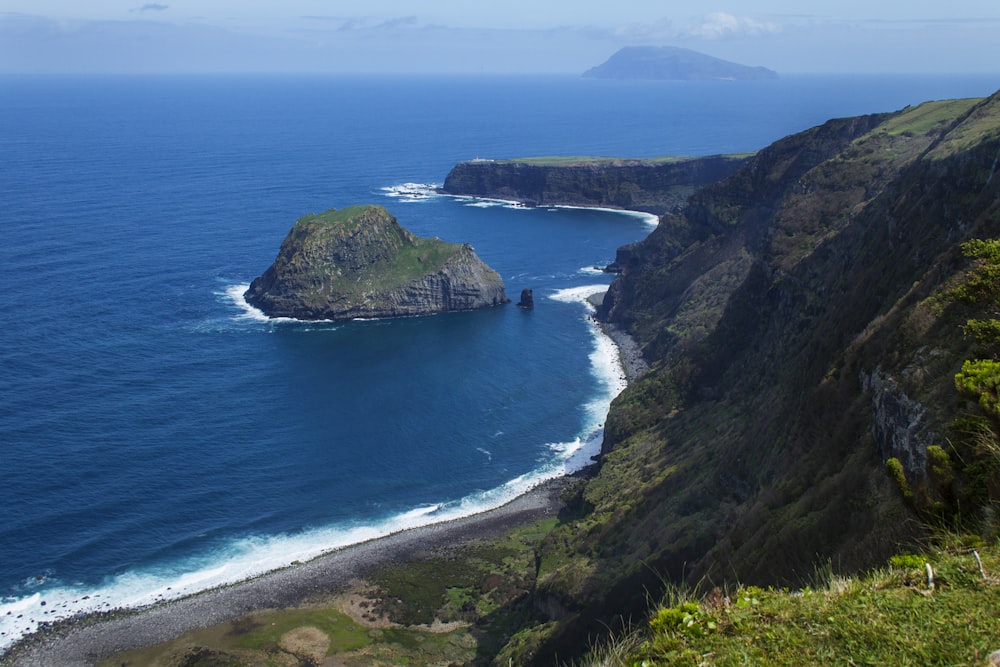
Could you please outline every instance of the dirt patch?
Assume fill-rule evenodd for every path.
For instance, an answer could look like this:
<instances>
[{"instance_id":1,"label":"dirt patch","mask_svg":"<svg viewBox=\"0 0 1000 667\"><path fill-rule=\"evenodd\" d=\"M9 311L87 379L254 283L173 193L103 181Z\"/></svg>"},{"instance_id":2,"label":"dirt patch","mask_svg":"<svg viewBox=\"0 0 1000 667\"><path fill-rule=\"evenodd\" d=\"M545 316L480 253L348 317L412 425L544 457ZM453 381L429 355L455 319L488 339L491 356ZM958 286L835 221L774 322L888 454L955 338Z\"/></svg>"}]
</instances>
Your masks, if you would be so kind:
<instances>
[{"instance_id":1,"label":"dirt patch","mask_svg":"<svg viewBox=\"0 0 1000 667\"><path fill-rule=\"evenodd\" d=\"M331 641L327 634L315 627L306 626L293 629L283 634L280 639L279 646L282 650L312 664L319 664L323 662L330 647Z\"/></svg>"},{"instance_id":2,"label":"dirt patch","mask_svg":"<svg viewBox=\"0 0 1000 667\"><path fill-rule=\"evenodd\" d=\"M394 623L384 614L379 611L379 604L380 600L377 589L368 582L357 580L351 583L349 590L335 597L327 603L336 608L362 627L385 629L401 626Z\"/></svg>"}]
</instances>

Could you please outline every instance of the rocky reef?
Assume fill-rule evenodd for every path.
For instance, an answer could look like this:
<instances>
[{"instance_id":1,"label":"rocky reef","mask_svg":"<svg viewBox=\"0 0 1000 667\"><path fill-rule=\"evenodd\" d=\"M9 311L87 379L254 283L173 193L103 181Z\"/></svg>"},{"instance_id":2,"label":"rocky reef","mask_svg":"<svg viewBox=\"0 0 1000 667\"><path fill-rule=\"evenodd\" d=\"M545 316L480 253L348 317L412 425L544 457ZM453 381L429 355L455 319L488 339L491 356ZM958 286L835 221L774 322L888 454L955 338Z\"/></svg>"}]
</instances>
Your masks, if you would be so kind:
<instances>
[{"instance_id":1,"label":"rocky reef","mask_svg":"<svg viewBox=\"0 0 1000 667\"><path fill-rule=\"evenodd\" d=\"M720 180L735 172L748 158L744 155L727 156L682 157L655 159L565 158L533 158L509 160L490 160L480 159L458 163L447 175L441 191L447 194L511 200L534 206L571 205L616 208L647 212L660 215L679 205L700 187Z\"/></svg>"},{"instance_id":2,"label":"rocky reef","mask_svg":"<svg viewBox=\"0 0 1000 667\"><path fill-rule=\"evenodd\" d=\"M413 316L491 307L508 302L502 278L478 257L470 245L447 243L439 239L417 237L404 228L383 207L367 205L307 215L298 220L283 241L274 263L251 284L245 295L247 302L272 317L288 317L306 320L340 320Z\"/></svg>"}]
</instances>

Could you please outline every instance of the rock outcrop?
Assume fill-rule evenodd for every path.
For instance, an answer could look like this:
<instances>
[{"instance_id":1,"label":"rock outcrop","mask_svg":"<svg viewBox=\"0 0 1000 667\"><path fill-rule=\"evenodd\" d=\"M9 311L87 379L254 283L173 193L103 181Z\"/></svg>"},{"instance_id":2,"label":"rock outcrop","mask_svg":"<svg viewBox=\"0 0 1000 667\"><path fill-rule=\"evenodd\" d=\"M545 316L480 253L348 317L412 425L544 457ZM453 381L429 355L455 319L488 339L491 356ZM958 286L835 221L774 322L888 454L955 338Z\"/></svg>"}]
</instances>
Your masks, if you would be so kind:
<instances>
[{"instance_id":1,"label":"rock outcrop","mask_svg":"<svg viewBox=\"0 0 1000 667\"><path fill-rule=\"evenodd\" d=\"M512 200L532 206L570 205L615 208L647 212L660 215L679 205L700 187L720 180L734 173L748 158L744 155L727 156L685 157L646 160L593 158L538 158L514 160L490 160L480 159L458 163L449 173L441 189L445 194Z\"/></svg>"},{"instance_id":2,"label":"rock outcrop","mask_svg":"<svg viewBox=\"0 0 1000 667\"><path fill-rule=\"evenodd\" d=\"M272 317L288 317L306 320L338 320L414 316L491 307L507 302L504 285L499 275L482 261L468 244L451 244L436 238L429 239L417 237L401 226L384 208L377 206L355 206L300 218L285 238L273 265L253 282L245 294L246 301Z\"/></svg>"}]
</instances>

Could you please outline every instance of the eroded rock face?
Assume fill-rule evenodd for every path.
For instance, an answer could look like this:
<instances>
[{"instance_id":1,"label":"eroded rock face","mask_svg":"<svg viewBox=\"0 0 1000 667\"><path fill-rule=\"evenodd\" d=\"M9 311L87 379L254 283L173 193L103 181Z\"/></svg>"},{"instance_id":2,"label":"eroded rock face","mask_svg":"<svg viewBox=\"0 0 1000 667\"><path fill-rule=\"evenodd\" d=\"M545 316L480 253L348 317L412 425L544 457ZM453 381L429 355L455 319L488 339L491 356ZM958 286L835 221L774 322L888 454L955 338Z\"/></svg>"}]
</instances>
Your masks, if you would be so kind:
<instances>
[{"instance_id":1,"label":"eroded rock face","mask_svg":"<svg viewBox=\"0 0 1000 667\"><path fill-rule=\"evenodd\" d=\"M862 387L872 393L872 433L879 450L880 457L883 461L891 457L900 459L909 480L922 480L925 476L927 447L936 442L936 435L927 425L927 408L907 395L893 378L878 367L870 376L862 376Z\"/></svg>"},{"instance_id":2,"label":"eroded rock face","mask_svg":"<svg viewBox=\"0 0 1000 667\"><path fill-rule=\"evenodd\" d=\"M450 244L435 238L418 238L401 226L384 208L376 206L354 206L301 218L287 235L273 265L253 282L245 294L246 301L272 317L288 317L307 320L336 320L412 316L490 307L508 302L500 275L480 260L469 244Z\"/></svg>"}]
</instances>

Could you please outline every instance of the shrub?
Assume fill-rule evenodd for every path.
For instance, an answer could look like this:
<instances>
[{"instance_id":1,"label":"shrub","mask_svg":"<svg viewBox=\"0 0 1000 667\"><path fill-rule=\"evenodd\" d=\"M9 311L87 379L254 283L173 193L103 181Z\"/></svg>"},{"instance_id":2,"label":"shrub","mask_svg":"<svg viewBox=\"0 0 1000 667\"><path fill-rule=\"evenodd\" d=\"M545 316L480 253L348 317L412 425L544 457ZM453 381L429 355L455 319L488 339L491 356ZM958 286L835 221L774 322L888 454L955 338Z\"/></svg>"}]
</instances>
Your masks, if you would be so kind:
<instances>
[{"instance_id":1,"label":"shrub","mask_svg":"<svg viewBox=\"0 0 1000 667\"><path fill-rule=\"evenodd\" d=\"M887 460L885 466L887 475L895 482L898 489L905 499L912 500L913 494L905 475L901 462L897 458L893 457Z\"/></svg>"}]
</instances>

